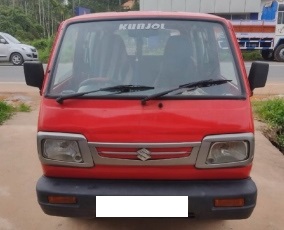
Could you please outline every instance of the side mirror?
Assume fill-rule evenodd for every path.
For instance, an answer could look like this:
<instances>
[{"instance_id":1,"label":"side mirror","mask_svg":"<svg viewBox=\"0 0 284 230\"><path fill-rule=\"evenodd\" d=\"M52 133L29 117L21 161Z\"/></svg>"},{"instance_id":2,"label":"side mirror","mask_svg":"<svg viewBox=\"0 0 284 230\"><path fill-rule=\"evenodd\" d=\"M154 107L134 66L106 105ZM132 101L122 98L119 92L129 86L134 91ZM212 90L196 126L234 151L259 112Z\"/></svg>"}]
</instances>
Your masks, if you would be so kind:
<instances>
[{"instance_id":1,"label":"side mirror","mask_svg":"<svg viewBox=\"0 0 284 230\"><path fill-rule=\"evenodd\" d=\"M260 88L265 86L267 79L269 69L269 65L268 63L260 62L253 62L251 66L251 67L248 79L249 81L251 91L252 91L256 88Z\"/></svg>"},{"instance_id":2,"label":"side mirror","mask_svg":"<svg viewBox=\"0 0 284 230\"><path fill-rule=\"evenodd\" d=\"M43 65L41 62L37 61L26 61L28 62L24 62L23 68L24 66L24 72L26 83L26 84L30 86L37 87L41 90L42 88L44 77L44 70Z\"/></svg>"},{"instance_id":3,"label":"side mirror","mask_svg":"<svg viewBox=\"0 0 284 230\"><path fill-rule=\"evenodd\" d=\"M0 43L2 44L6 44L6 40L2 38L1 40L0 38Z\"/></svg>"}]
</instances>

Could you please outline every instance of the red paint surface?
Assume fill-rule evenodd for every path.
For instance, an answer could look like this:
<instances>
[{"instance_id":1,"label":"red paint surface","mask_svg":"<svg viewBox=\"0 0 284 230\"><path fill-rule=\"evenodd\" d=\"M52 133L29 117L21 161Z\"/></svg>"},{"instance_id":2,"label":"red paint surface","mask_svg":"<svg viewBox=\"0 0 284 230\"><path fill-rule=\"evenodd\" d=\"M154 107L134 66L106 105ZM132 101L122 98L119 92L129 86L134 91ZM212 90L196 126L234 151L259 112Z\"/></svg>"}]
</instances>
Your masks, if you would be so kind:
<instances>
[{"instance_id":1,"label":"red paint surface","mask_svg":"<svg viewBox=\"0 0 284 230\"><path fill-rule=\"evenodd\" d=\"M219 134L225 134L249 132L253 132L253 123L251 117L250 105L248 100L187 100L163 101L164 105L163 109L159 109L157 105L159 101L150 101L147 106L141 106L140 100L127 100L123 101L111 100L94 100L88 99L66 100L61 106L52 99L43 99L39 120L39 130L44 131L56 132L77 133L83 134L87 139L88 142L102 142L143 143L196 142L200 142L205 136ZM140 167L97 166L90 169L43 166L44 172L47 176L58 177L94 178L149 179L239 179L248 177L251 167L203 170L197 169L192 166L186 167Z\"/></svg>"},{"instance_id":2,"label":"red paint surface","mask_svg":"<svg viewBox=\"0 0 284 230\"><path fill-rule=\"evenodd\" d=\"M251 165L245 167L239 168L210 169L197 169L193 166L169 166L159 167L129 166L97 166L93 168L78 168L64 167L48 166L44 165L43 168L44 175L51 177L72 178L84 178L89 179L93 178L100 179L146 179L153 180L157 179L166 180L202 180L225 179L244 179L249 177L249 173L251 169Z\"/></svg>"},{"instance_id":3,"label":"red paint surface","mask_svg":"<svg viewBox=\"0 0 284 230\"><path fill-rule=\"evenodd\" d=\"M200 142L205 136L219 134L229 134L236 133L253 132L253 124L249 101L250 100L161 100L164 105L162 109L158 108L159 100L148 101L147 106L141 106L140 100L103 100L85 99L67 100L61 105L57 103L54 99L48 99L44 98L42 102L39 119L38 129L41 131L76 133L84 135L88 142L99 142L148 143L194 142Z\"/></svg>"}]
</instances>

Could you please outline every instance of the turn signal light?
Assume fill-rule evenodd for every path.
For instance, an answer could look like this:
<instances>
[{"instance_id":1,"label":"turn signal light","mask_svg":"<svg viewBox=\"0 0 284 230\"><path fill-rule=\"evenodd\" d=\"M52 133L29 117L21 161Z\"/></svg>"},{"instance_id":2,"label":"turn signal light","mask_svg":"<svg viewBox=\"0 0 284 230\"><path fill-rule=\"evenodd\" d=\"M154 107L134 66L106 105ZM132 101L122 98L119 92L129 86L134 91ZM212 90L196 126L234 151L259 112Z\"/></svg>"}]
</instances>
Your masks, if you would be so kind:
<instances>
[{"instance_id":1,"label":"turn signal light","mask_svg":"<svg viewBox=\"0 0 284 230\"><path fill-rule=\"evenodd\" d=\"M217 207L243 207L244 205L244 198L232 198L228 199L215 199L214 202L214 206Z\"/></svg>"},{"instance_id":2,"label":"turn signal light","mask_svg":"<svg viewBox=\"0 0 284 230\"><path fill-rule=\"evenodd\" d=\"M76 197L72 196L48 196L48 202L52 204L76 204L77 200L76 201Z\"/></svg>"}]
</instances>

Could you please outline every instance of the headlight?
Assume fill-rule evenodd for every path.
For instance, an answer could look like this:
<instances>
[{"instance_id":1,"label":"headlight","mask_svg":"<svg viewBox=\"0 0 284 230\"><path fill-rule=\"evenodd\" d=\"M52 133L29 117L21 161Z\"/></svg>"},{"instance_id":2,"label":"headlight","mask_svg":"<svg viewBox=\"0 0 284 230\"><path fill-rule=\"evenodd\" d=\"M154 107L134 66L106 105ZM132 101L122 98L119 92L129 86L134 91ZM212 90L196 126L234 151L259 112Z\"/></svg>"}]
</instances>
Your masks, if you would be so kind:
<instances>
[{"instance_id":1,"label":"headlight","mask_svg":"<svg viewBox=\"0 0 284 230\"><path fill-rule=\"evenodd\" d=\"M252 162L254 154L254 133L238 133L236 134L228 134L214 135L206 136L202 141L198 154L195 167L199 168L211 168L240 167L249 165Z\"/></svg>"},{"instance_id":2,"label":"headlight","mask_svg":"<svg viewBox=\"0 0 284 230\"><path fill-rule=\"evenodd\" d=\"M78 144L76 141L66 140L58 140L48 139L44 141L43 146L43 157L48 159L62 161L66 162L70 162L83 163L83 159L79 149Z\"/></svg>"},{"instance_id":3,"label":"headlight","mask_svg":"<svg viewBox=\"0 0 284 230\"><path fill-rule=\"evenodd\" d=\"M93 167L94 163L87 140L83 135L79 134L66 133L52 132L38 132L37 139L37 143L39 158L42 164L49 165L79 167Z\"/></svg>"},{"instance_id":4,"label":"headlight","mask_svg":"<svg viewBox=\"0 0 284 230\"><path fill-rule=\"evenodd\" d=\"M229 163L243 161L247 159L248 157L248 143L244 141L233 141L231 142L219 142L213 143L210 149L206 162L206 164L216 164Z\"/></svg>"}]
</instances>

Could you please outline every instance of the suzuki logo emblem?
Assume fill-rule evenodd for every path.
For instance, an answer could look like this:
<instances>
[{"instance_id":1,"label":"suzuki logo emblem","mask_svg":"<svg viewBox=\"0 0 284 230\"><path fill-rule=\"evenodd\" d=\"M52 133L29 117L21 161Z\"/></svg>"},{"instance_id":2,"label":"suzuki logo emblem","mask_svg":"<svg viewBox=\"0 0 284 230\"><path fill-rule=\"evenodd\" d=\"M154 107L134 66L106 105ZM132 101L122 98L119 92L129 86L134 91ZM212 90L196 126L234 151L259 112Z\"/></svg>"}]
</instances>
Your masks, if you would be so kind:
<instances>
[{"instance_id":1,"label":"suzuki logo emblem","mask_svg":"<svg viewBox=\"0 0 284 230\"><path fill-rule=\"evenodd\" d=\"M148 150L144 148L137 151L137 156L140 160L145 161L146 161L151 158L150 154L152 153Z\"/></svg>"}]
</instances>

